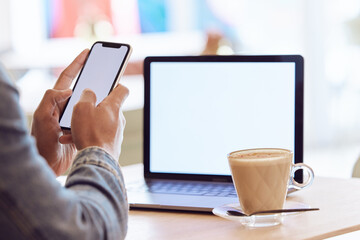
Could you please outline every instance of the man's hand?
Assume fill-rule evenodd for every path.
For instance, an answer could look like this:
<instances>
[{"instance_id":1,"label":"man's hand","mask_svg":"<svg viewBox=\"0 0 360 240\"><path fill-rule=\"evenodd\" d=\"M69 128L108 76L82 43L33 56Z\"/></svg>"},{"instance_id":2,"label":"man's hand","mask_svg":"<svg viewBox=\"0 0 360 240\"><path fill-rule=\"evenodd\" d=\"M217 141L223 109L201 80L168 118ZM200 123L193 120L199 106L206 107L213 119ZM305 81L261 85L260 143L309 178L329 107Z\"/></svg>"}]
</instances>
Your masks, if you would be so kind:
<instances>
[{"instance_id":1,"label":"man's hand","mask_svg":"<svg viewBox=\"0 0 360 240\"><path fill-rule=\"evenodd\" d=\"M117 160L119 158L121 150L121 145L123 138L123 132L125 125L125 120L121 108L124 101L127 97L129 92L127 88L119 84L101 103L96 106L96 95L89 89L85 89L82 94L78 103L74 107L71 124L73 141L79 151L80 150L92 146L97 146L103 148Z\"/></svg>"},{"instance_id":2,"label":"man's hand","mask_svg":"<svg viewBox=\"0 0 360 240\"><path fill-rule=\"evenodd\" d=\"M69 88L73 80L77 75L84 63L89 51L90 50L86 49L76 57L76 59L62 72L53 89L47 90L42 100L34 114L31 133L35 137L38 150L41 156L45 158L49 165L58 176L64 173L69 167L73 161L73 157L76 152L76 148L72 140L71 134L62 130L59 125L59 118L64 109L67 99L71 96L72 92Z\"/></svg>"}]
</instances>

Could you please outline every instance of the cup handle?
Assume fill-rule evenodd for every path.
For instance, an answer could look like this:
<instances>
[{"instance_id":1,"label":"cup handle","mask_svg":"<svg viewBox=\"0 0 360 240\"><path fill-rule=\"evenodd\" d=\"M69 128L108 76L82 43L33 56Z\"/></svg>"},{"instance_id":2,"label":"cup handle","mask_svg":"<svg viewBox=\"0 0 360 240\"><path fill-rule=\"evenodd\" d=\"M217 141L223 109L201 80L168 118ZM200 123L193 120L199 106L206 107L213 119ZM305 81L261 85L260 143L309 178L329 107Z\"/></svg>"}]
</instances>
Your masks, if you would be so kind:
<instances>
[{"instance_id":1,"label":"cup handle","mask_svg":"<svg viewBox=\"0 0 360 240\"><path fill-rule=\"evenodd\" d=\"M298 190L302 189L311 185L314 179L314 173L311 167L303 163L296 163L298 164L293 164L291 171L291 180L289 185L290 189L291 187L296 189ZM296 181L295 181L294 177L293 177L296 171L300 169L304 169L303 170L307 171L307 172L309 176L304 183L299 183Z\"/></svg>"}]
</instances>

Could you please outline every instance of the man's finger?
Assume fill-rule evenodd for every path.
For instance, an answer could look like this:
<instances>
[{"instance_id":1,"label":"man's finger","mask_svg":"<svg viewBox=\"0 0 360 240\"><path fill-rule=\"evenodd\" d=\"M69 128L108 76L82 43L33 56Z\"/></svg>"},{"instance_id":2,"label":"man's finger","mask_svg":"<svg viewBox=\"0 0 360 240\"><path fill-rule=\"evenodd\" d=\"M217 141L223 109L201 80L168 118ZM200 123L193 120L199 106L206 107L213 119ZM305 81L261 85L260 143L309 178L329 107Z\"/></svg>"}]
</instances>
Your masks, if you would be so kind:
<instances>
[{"instance_id":1,"label":"man's finger","mask_svg":"<svg viewBox=\"0 0 360 240\"><path fill-rule=\"evenodd\" d=\"M89 49L86 49L81 52L67 68L63 71L55 84L54 89L60 89L58 90L67 89L70 87L73 80L77 75L84 64L89 52Z\"/></svg>"},{"instance_id":2,"label":"man's finger","mask_svg":"<svg viewBox=\"0 0 360 240\"><path fill-rule=\"evenodd\" d=\"M59 141L61 144L71 144L73 143L72 136L71 134L66 134L68 135L64 135L60 136Z\"/></svg>"},{"instance_id":3,"label":"man's finger","mask_svg":"<svg viewBox=\"0 0 360 240\"><path fill-rule=\"evenodd\" d=\"M128 88L120 84L118 84L104 100L103 103L109 102L114 105L120 108L128 96L129 92Z\"/></svg>"}]
</instances>

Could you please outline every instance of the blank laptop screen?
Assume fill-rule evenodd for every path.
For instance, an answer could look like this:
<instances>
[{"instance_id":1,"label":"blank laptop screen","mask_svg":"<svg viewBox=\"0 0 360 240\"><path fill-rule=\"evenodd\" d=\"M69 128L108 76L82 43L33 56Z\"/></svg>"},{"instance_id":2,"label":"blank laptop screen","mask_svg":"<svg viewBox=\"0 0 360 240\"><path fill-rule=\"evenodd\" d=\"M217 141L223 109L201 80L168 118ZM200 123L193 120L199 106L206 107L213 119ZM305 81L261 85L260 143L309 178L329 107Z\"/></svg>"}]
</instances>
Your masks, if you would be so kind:
<instances>
[{"instance_id":1,"label":"blank laptop screen","mask_svg":"<svg viewBox=\"0 0 360 240\"><path fill-rule=\"evenodd\" d=\"M197 174L216 175L230 175L227 159L227 154L232 151L250 148L261 148L266 147L285 148L294 151L295 131L295 62L162 62L150 62L150 124L149 155L150 159L149 168L150 172L163 173Z\"/></svg>"}]
</instances>

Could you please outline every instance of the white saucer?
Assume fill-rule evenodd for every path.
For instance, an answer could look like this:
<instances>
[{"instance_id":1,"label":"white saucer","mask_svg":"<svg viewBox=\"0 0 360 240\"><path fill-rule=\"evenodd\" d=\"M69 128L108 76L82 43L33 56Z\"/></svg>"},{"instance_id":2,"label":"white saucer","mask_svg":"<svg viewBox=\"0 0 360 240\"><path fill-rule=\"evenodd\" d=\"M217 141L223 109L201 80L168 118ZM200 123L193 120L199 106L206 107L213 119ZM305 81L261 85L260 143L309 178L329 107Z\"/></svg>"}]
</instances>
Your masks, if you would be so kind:
<instances>
[{"instance_id":1,"label":"white saucer","mask_svg":"<svg viewBox=\"0 0 360 240\"><path fill-rule=\"evenodd\" d=\"M278 225L282 223L285 217L297 215L303 213L301 212L282 213L278 214L257 215L247 216L238 216L228 215L226 211L233 209L241 210L239 203L232 203L234 204L229 204L214 208L211 212L216 215L226 219L239 222L245 226L250 227L265 227L274 226ZM301 208L309 208L310 206L306 204L298 202L287 200L284 205L284 209Z\"/></svg>"}]
</instances>

